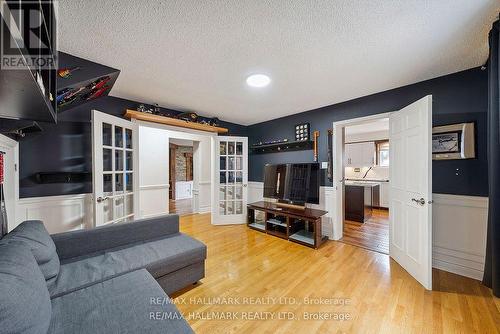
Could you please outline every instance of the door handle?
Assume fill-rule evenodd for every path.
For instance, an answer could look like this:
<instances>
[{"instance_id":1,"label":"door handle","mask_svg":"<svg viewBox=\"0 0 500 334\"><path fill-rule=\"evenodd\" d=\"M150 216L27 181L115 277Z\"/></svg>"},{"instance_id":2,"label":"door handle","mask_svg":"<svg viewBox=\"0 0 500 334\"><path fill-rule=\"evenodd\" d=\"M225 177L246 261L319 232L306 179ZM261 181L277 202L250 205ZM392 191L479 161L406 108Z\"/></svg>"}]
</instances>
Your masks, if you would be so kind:
<instances>
[{"instance_id":1,"label":"door handle","mask_svg":"<svg viewBox=\"0 0 500 334\"><path fill-rule=\"evenodd\" d=\"M422 206L424 206L426 202L424 198L417 199L413 198L412 197L412 201L413 201Z\"/></svg>"},{"instance_id":2,"label":"door handle","mask_svg":"<svg viewBox=\"0 0 500 334\"><path fill-rule=\"evenodd\" d=\"M109 199L109 197L105 196L103 197L99 197L95 200L99 203L100 203Z\"/></svg>"}]
</instances>

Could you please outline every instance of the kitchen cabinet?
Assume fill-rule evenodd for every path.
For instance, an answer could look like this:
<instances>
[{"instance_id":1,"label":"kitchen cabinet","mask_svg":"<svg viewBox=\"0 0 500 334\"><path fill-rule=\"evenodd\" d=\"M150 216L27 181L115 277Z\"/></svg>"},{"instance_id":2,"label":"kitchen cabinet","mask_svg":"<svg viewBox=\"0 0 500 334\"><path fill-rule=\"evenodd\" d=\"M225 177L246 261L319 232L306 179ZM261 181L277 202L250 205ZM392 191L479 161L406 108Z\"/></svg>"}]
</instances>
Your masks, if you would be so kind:
<instances>
[{"instance_id":1,"label":"kitchen cabinet","mask_svg":"<svg viewBox=\"0 0 500 334\"><path fill-rule=\"evenodd\" d=\"M389 182L381 182L380 185L380 207L385 208L389 208L389 192L390 186Z\"/></svg>"},{"instance_id":2,"label":"kitchen cabinet","mask_svg":"<svg viewBox=\"0 0 500 334\"><path fill-rule=\"evenodd\" d=\"M363 142L359 143L353 143L345 145L345 166L350 167L370 167L375 165L375 155L376 151L374 142Z\"/></svg>"}]
</instances>

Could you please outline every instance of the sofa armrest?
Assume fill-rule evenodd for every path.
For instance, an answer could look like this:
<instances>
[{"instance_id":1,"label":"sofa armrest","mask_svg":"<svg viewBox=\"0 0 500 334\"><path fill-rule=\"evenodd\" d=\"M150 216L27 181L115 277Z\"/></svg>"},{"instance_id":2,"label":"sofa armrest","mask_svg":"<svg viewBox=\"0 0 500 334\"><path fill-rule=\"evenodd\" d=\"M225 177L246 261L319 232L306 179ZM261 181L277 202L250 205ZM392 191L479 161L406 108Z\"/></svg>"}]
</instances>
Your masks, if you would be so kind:
<instances>
[{"instance_id":1,"label":"sofa armrest","mask_svg":"<svg viewBox=\"0 0 500 334\"><path fill-rule=\"evenodd\" d=\"M50 235L56 246L57 254L61 260L102 252L108 249L124 246L135 243L160 238L167 235L174 234L179 232L179 215L166 215L158 217L138 220L132 222L100 227L88 230L79 230Z\"/></svg>"}]
</instances>

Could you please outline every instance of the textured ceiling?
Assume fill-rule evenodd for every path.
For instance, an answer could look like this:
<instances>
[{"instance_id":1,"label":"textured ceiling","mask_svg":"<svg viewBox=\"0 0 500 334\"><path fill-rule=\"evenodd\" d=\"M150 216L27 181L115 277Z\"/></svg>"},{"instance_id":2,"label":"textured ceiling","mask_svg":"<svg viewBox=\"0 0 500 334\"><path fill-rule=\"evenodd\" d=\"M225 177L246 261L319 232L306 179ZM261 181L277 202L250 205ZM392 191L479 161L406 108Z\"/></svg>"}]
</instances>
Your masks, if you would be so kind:
<instances>
[{"instance_id":1,"label":"textured ceiling","mask_svg":"<svg viewBox=\"0 0 500 334\"><path fill-rule=\"evenodd\" d=\"M194 111L207 116L216 116L225 120L247 125L336 103L482 65L487 58L487 33L500 8L499 0L302 0L248 0L233 1L157 0L153 1L123 0L59 0L59 50L122 70L121 74L110 95L158 104L164 107ZM253 73L266 73L273 79L271 85L263 89L250 88L245 85L246 76Z\"/></svg>"}]
</instances>

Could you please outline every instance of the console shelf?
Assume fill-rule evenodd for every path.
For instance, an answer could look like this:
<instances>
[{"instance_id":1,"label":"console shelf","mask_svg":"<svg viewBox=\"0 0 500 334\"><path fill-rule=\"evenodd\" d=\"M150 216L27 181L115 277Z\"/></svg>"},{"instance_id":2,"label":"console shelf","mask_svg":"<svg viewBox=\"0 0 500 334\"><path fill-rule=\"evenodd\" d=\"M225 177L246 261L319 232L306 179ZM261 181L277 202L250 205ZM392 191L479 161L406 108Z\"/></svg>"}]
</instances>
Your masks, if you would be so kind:
<instances>
[{"instance_id":1,"label":"console shelf","mask_svg":"<svg viewBox=\"0 0 500 334\"><path fill-rule=\"evenodd\" d=\"M260 230L265 232L266 228L264 224L254 223L249 223L248 226L254 229Z\"/></svg>"},{"instance_id":2,"label":"console shelf","mask_svg":"<svg viewBox=\"0 0 500 334\"><path fill-rule=\"evenodd\" d=\"M291 235L290 236L289 238L294 240L312 245L314 245L314 234L315 233L304 230L301 230Z\"/></svg>"},{"instance_id":3,"label":"console shelf","mask_svg":"<svg viewBox=\"0 0 500 334\"><path fill-rule=\"evenodd\" d=\"M291 241L308 247L317 248L328 238L322 235L321 226L321 217L327 213L327 211L305 208L307 209L300 209L280 207L274 203L260 201L248 205L248 227L255 230ZM257 212L264 215L264 218L257 219Z\"/></svg>"}]
</instances>

